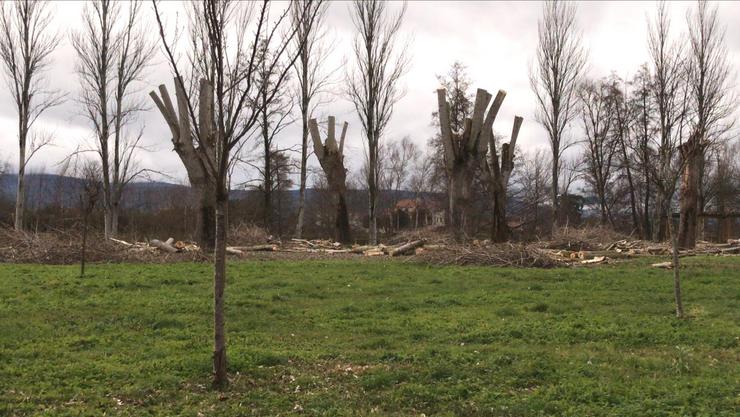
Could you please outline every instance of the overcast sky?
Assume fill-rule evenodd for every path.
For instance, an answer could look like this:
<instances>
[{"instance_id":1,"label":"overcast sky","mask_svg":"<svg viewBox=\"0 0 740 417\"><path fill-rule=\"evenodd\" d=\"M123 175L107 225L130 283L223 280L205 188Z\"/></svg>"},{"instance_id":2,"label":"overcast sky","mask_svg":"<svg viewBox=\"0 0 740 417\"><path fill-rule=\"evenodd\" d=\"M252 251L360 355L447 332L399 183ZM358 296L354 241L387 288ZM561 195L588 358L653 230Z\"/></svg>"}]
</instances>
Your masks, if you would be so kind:
<instances>
[{"instance_id":1,"label":"overcast sky","mask_svg":"<svg viewBox=\"0 0 740 417\"><path fill-rule=\"evenodd\" d=\"M474 86L493 92L503 88L508 94L493 128L508 135L515 114L525 118L518 144L524 152L547 146L544 130L534 121L535 99L529 87L528 74L537 43L537 22L541 14L541 2L433 2L411 1L408 5L401 36L411 40L411 67L402 80L406 93L397 106L383 140L393 140L408 135L422 147L435 131L430 122L436 103L434 92L438 85L435 75L446 73L450 65L457 59L466 65ZM612 71L624 78L631 77L647 58L647 19L652 18L656 5L651 2L599 2L578 2L578 22L583 34L582 42L589 55L588 74L592 77L608 76ZM52 68L48 76L53 86L69 93L66 103L45 113L34 128L54 133L55 145L37 154L31 165L34 171L58 172L58 162L77 147L92 143L92 133L76 102L78 83L74 71L76 57L68 39L70 31L80 26L83 3L59 2L53 4L54 28L64 35L54 54ZM186 181L184 169L171 148L169 129L155 109L141 115L139 121L144 127L144 142L154 151L140 154L141 166L169 173L171 181ZM330 62L337 63L346 58L351 66L351 44L354 33L347 3L336 1L329 5L326 22L335 43ZM347 144L350 169L355 170L361 164L363 144L360 125L351 103L340 95L319 110L319 114L333 114L349 123ZM5 88L0 93L0 160L17 164L17 117L11 98ZM740 4L732 2L720 2L720 18L727 29L726 41L733 67L740 68ZM172 77L159 49L154 64L141 87L143 95L164 81L170 86ZM669 5L676 32L685 30L687 9L696 5L692 2L680 2ZM297 124L282 133L278 139L282 147L300 143L300 128ZM167 3L164 8L173 24L181 4ZM144 4L147 27L157 28L148 1ZM309 164L319 165L312 157ZM343 72L337 74L341 84ZM400 3L393 3L392 7L400 7Z\"/></svg>"}]
</instances>

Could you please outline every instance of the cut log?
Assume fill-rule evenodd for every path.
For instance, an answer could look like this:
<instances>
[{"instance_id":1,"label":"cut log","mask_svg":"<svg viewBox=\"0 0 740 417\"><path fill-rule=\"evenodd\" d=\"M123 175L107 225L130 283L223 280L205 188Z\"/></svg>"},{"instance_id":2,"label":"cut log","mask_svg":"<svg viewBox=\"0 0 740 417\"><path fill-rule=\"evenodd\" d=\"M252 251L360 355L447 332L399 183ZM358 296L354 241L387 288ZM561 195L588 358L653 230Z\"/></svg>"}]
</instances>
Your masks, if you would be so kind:
<instances>
[{"instance_id":1,"label":"cut log","mask_svg":"<svg viewBox=\"0 0 740 417\"><path fill-rule=\"evenodd\" d=\"M362 254L367 251L374 249L377 249L377 246L373 245L364 245L360 246L356 246L351 249L351 252L354 253L358 254Z\"/></svg>"},{"instance_id":2,"label":"cut log","mask_svg":"<svg viewBox=\"0 0 740 417\"><path fill-rule=\"evenodd\" d=\"M263 245L245 246L241 246L229 247L233 250L242 251L242 252L247 251L277 251L277 245L265 244Z\"/></svg>"},{"instance_id":3,"label":"cut log","mask_svg":"<svg viewBox=\"0 0 740 417\"><path fill-rule=\"evenodd\" d=\"M156 239L152 239L150 242L151 245L165 252L172 253L177 253L178 249L173 246L169 243L167 242L163 242Z\"/></svg>"},{"instance_id":4,"label":"cut log","mask_svg":"<svg viewBox=\"0 0 740 417\"><path fill-rule=\"evenodd\" d=\"M243 254L243 251L240 250L232 247L227 247L226 249L226 253L228 254L235 255L239 255Z\"/></svg>"},{"instance_id":5,"label":"cut log","mask_svg":"<svg viewBox=\"0 0 740 417\"><path fill-rule=\"evenodd\" d=\"M584 264L592 264L601 263L605 261L606 261L607 258L604 256L599 256L591 259L585 260L583 260L579 263Z\"/></svg>"},{"instance_id":6,"label":"cut log","mask_svg":"<svg viewBox=\"0 0 740 417\"><path fill-rule=\"evenodd\" d=\"M117 239L110 237L112 238L109 238L110 241L123 245L127 247L131 247L135 246L134 244L121 240Z\"/></svg>"},{"instance_id":7,"label":"cut log","mask_svg":"<svg viewBox=\"0 0 740 417\"><path fill-rule=\"evenodd\" d=\"M721 254L740 254L740 247L734 247L730 248L722 249L720 251Z\"/></svg>"},{"instance_id":8,"label":"cut log","mask_svg":"<svg viewBox=\"0 0 740 417\"><path fill-rule=\"evenodd\" d=\"M668 262L664 262L652 264L652 267L668 269L672 269L673 267L673 262L671 261L666 261Z\"/></svg>"},{"instance_id":9,"label":"cut log","mask_svg":"<svg viewBox=\"0 0 740 417\"><path fill-rule=\"evenodd\" d=\"M424 245L425 241L423 240L419 240L407 243L391 250L389 255L393 257L406 254L413 251L418 248Z\"/></svg>"}]
</instances>

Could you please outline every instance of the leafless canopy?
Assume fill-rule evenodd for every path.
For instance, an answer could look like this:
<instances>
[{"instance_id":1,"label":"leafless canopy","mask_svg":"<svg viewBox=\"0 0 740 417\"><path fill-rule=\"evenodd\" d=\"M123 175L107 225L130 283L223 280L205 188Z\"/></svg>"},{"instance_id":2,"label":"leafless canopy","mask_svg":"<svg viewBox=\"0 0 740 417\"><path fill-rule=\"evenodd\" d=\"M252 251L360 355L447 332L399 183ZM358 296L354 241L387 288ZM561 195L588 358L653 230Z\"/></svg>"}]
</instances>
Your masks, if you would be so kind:
<instances>
[{"instance_id":1,"label":"leafless canopy","mask_svg":"<svg viewBox=\"0 0 740 417\"><path fill-rule=\"evenodd\" d=\"M379 155L379 141L391 117L395 105L404 94L399 81L408 68L407 44L397 47L399 32L406 8L405 3L395 15L388 10L389 3L376 0L358 0L351 5L353 22L357 32L353 50L356 65L347 74L347 92L359 116L368 145L368 155L369 169L368 176L370 231L370 242L377 242L376 217L375 208L377 201L377 178L380 174L377 162Z\"/></svg>"},{"instance_id":2,"label":"leafless canopy","mask_svg":"<svg viewBox=\"0 0 740 417\"><path fill-rule=\"evenodd\" d=\"M693 132L699 132L707 142L716 142L733 127L734 121L731 117L738 102L732 86L733 75L728 58L728 53L725 43L725 30L719 20L717 7L712 7L705 1L699 1L696 8L691 10L687 16L687 21L689 28L689 49L687 59L687 75L690 92L690 121Z\"/></svg>"},{"instance_id":3,"label":"leafless canopy","mask_svg":"<svg viewBox=\"0 0 740 417\"><path fill-rule=\"evenodd\" d=\"M63 96L59 91L48 88L44 75L51 61L51 55L59 42L59 36L50 30L51 15L48 2L23 0L21 1L0 3L0 63L18 114L18 124L19 162L15 225L16 229L22 229L25 198L24 177L26 165L36 152L51 141L51 135L32 136L30 130L40 115L46 110L61 103Z\"/></svg>"},{"instance_id":4,"label":"leafless canopy","mask_svg":"<svg viewBox=\"0 0 740 417\"><path fill-rule=\"evenodd\" d=\"M565 131L572 120L577 116L576 105L576 91L586 63L586 53L580 44L581 35L576 26L576 10L574 4L560 1L554 1L543 4L543 16L538 25L539 42L536 53L536 62L530 73L530 85L537 98L536 119L547 131L553 157L552 171L553 179L551 184L553 204L557 212L558 165L563 152L569 145L564 137Z\"/></svg>"},{"instance_id":5,"label":"leafless canopy","mask_svg":"<svg viewBox=\"0 0 740 417\"><path fill-rule=\"evenodd\" d=\"M63 97L58 90L49 89L44 75L51 62L51 56L60 39L57 34L49 30L51 16L48 2L24 0L13 2L1 2L0 7L0 58L8 86L21 118L26 119L27 128L31 127L40 115L46 110L61 103Z\"/></svg>"}]
</instances>

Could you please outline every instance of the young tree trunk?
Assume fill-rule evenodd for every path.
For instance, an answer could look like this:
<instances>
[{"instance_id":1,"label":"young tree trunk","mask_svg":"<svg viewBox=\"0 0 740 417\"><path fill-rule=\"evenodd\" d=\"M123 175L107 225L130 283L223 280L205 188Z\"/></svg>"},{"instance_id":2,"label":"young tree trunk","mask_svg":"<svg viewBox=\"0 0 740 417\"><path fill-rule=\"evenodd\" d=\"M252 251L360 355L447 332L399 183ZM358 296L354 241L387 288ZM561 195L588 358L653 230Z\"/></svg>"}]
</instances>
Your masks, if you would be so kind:
<instances>
[{"instance_id":1,"label":"young tree trunk","mask_svg":"<svg viewBox=\"0 0 740 417\"><path fill-rule=\"evenodd\" d=\"M262 132L263 134L264 156L263 193L263 227L268 231L272 231L272 179L271 152L268 130L268 122L265 109Z\"/></svg>"},{"instance_id":2,"label":"young tree trunk","mask_svg":"<svg viewBox=\"0 0 740 417\"><path fill-rule=\"evenodd\" d=\"M552 159L552 180L551 189L552 211L552 221L550 227L550 234L559 223L560 208L558 199L559 163L559 143L557 146L553 145Z\"/></svg>"},{"instance_id":3,"label":"young tree trunk","mask_svg":"<svg viewBox=\"0 0 740 417\"><path fill-rule=\"evenodd\" d=\"M378 245L377 215L376 208L377 210L378 195L376 171L377 167L377 154L376 156L377 147L371 147L369 154L368 190L369 226L369 245Z\"/></svg>"},{"instance_id":4,"label":"young tree trunk","mask_svg":"<svg viewBox=\"0 0 740 417\"><path fill-rule=\"evenodd\" d=\"M87 212L83 214L83 228L81 249L80 264L80 276L82 279L85 275L86 253L87 238L88 230L88 218L89 216Z\"/></svg>"},{"instance_id":5,"label":"young tree trunk","mask_svg":"<svg viewBox=\"0 0 740 417\"><path fill-rule=\"evenodd\" d=\"M213 363L213 384L216 388L225 386L228 382L227 377L227 364L224 307L224 294L226 283L226 250L228 194L225 190L220 190L217 194L215 213L216 220L214 272L214 340Z\"/></svg>"},{"instance_id":6,"label":"young tree trunk","mask_svg":"<svg viewBox=\"0 0 740 417\"><path fill-rule=\"evenodd\" d=\"M25 174L25 147L21 147L19 150L19 167L17 181L17 188L15 210L14 228L18 231L24 230L25 201L26 199Z\"/></svg>"},{"instance_id":7,"label":"young tree trunk","mask_svg":"<svg viewBox=\"0 0 740 417\"><path fill-rule=\"evenodd\" d=\"M676 317L680 319L684 316L682 300L682 295L680 281L680 266L678 252L678 242L676 234L673 232L673 228L669 223L672 247L672 257L674 273L674 293L676 312Z\"/></svg>"}]
</instances>

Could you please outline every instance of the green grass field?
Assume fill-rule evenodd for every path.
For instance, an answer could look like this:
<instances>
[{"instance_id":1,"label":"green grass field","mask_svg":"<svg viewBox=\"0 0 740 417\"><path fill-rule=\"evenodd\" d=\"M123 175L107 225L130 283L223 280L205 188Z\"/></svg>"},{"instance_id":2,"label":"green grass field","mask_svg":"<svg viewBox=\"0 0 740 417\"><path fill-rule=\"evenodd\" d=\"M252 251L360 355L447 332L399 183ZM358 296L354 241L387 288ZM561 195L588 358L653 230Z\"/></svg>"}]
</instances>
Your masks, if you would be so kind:
<instances>
[{"instance_id":1,"label":"green grass field","mask_svg":"<svg viewBox=\"0 0 740 417\"><path fill-rule=\"evenodd\" d=\"M0 416L230 416L275 415L528 416L737 416L739 406L740 258L686 258L684 299L689 318L681 321L673 317L672 272L648 267L653 259L593 268L538 270L462 267L437 268L393 262L259 261L230 264L227 292L228 351L231 385L222 393L210 390L211 308L211 272L207 264L142 265L138 264L93 265L83 280L74 266L0 265Z\"/></svg>"}]
</instances>

